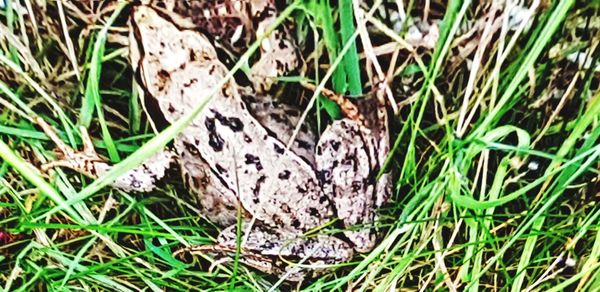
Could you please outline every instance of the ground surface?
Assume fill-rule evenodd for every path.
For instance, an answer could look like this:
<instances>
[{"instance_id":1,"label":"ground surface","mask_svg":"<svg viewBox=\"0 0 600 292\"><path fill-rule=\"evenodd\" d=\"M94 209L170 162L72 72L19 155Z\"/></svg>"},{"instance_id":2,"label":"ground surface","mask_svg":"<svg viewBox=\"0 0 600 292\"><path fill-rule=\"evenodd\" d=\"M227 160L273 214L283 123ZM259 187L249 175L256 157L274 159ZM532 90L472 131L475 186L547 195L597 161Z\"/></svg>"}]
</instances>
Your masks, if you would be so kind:
<instances>
[{"instance_id":1,"label":"ground surface","mask_svg":"<svg viewBox=\"0 0 600 292\"><path fill-rule=\"evenodd\" d=\"M389 87L393 149L387 166L394 172L394 192L391 202L379 211L380 244L371 252L296 285L234 264L209 270L210 259L182 260L171 254L185 243L212 243L219 228L197 215L195 204L180 181L172 179L150 194L127 193L105 187L108 177L93 180L66 170L41 173L41 165L56 158L54 146L35 123L36 116L54 125L69 144L81 149L78 125L86 125L99 152L126 171L177 134L152 132L135 93L127 46L129 3L112 1L62 1L4 0L0 20L0 290L49 290L104 289L117 290L211 290L238 289L371 290L416 289L457 290L593 290L600 286L599 173L600 137L600 1L528 1L522 4L461 1L368 1L354 6L351 1L310 0L286 3L292 14L283 24L293 36L306 63L303 73L318 84L326 77L325 88L349 95L369 94L373 80L387 80ZM300 89L298 76L288 76L285 91L294 93L291 102L304 107L312 92ZM319 114L311 110L307 119L327 122L337 109L325 101Z\"/></svg>"}]
</instances>

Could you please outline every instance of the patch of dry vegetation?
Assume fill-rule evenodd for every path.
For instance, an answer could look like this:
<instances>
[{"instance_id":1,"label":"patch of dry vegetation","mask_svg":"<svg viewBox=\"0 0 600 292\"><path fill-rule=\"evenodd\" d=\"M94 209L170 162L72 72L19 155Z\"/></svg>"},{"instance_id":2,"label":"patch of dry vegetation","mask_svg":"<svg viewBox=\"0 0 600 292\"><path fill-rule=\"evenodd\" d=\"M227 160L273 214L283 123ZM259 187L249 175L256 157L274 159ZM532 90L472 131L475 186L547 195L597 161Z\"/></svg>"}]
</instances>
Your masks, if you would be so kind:
<instances>
[{"instance_id":1,"label":"patch of dry vegetation","mask_svg":"<svg viewBox=\"0 0 600 292\"><path fill-rule=\"evenodd\" d=\"M34 122L38 116L53 124L72 147L81 148L77 125L84 125L94 138L96 148L116 163L134 153L145 156L139 149L153 135L139 106L128 59L127 21L131 3L112 1L57 1L5 0L0 15L0 268L0 290L106 289L137 290L146 287L155 290L223 289L232 288L260 290L297 288L309 290L341 290L446 289L452 291L468 289L539 290L591 290L600 286L599 178L600 132L600 3L596 1L528 1L524 3L481 1L350 1L302 0L286 24L294 32L307 65L304 76L333 90L352 95L369 93L380 83L393 111L393 152L388 161L396 179L393 200L380 214L381 242L373 252L358 256L352 263L296 286L245 268L233 279L227 265L209 271L210 260L182 261L171 254L184 242L210 243L219 229L197 215L196 205L179 181L170 181L150 195L129 194L101 186L106 184L58 168L43 174L39 167L55 158L54 147ZM300 94L299 78L288 77L288 91ZM335 116L336 108L323 100L322 111Z\"/></svg>"}]
</instances>

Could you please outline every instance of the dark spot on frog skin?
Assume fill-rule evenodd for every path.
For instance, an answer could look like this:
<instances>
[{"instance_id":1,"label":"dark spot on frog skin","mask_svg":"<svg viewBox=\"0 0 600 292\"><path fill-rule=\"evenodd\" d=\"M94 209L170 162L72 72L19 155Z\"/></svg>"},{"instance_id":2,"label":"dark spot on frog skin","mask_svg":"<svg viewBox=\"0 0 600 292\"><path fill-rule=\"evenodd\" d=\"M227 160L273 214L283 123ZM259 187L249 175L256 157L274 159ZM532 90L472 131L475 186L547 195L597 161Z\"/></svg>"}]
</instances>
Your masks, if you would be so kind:
<instances>
[{"instance_id":1,"label":"dark spot on frog skin","mask_svg":"<svg viewBox=\"0 0 600 292\"><path fill-rule=\"evenodd\" d=\"M141 182L137 180L134 178L132 178L132 180L130 184L133 187L131 188L137 189L141 187Z\"/></svg>"},{"instance_id":2,"label":"dark spot on frog skin","mask_svg":"<svg viewBox=\"0 0 600 292\"><path fill-rule=\"evenodd\" d=\"M358 181L353 181L351 187L352 185L352 190L353 192L357 192L361 190L362 188L362 182Z\"/></svg>"},{"instance_id":3,"label":"dark spot on frog skin","mask_svg":"<svg viewBox=\"0 0 600 292\"><path fill-rule=\"evenodd\" d=\"M166 83L167 83L170 76L170 74L165 70L160 70L157 75L158 77L156 80L156 86L159 91L162 91L165 87Z\"/></svg>"},{"instance_id":4,"label":"dark spot on frog skin","mask_svg":"<svg viewBox=\"0 0 600 292\"><path fill-rule=\"evenodd\" d=\"M252 140L248 135L244 134L244 141L248 143L251 143L252 141Z\"/></svg>"},{"instance_id":5,"label":"dark spot on frog skin","mask_svg":"<svg viewBox=\"0 0 600 292\"><path fill-rule=\"evenodd\" d=\"M276 67L277 69L282 71L285 70L285 65L284 67L283 63L278 60L275 60L276 64Z\"/></svg>"},{"instance_id":6,"label":"dark spot on frog skin","mask_svg":"<svg viewBox=\"0 0 600 292\"><path fill-rule=\"evenodd\" d=\"M281 147L276 143L273 144L275 151L279 154L283 154L285 152L285 148Z\"/></svg>"},{"instance_id":7,"label":"dark spot on frog skin","mask_svg":"<svg viewBox=\"0 0 600 292\"><path fill-rule=\"evenodd\" d=\"M184 88L185 87L189 87L193 84L198 82L198 79L197 78L193 78L188 81L189 82L183 83Z\"/></svg>"},{"instance_id":8,"label":"dark spot on frog skin","mask_svg":"<svg viewBox=\"0 0 600 292\"><path fill-rule=\"evenodd\" d=\"M229 127L232 131L237 132L238 132L244 129L244 125L240 119L236 117L229 117L229 118L224 116L220 113L214 110L210 110L215 114L215 118L223 125Z\"/></svg>"},{"instance_id":9,"label":"dark spot on frog skin","mask_svg":"<svg viewBox=\"0 0 600 292\"><path fill-rule=\"evenodd\" d=\"M228 171L219 164L217 163L216 162L215 166L218 173L222 174L227 172Z\"/></svg>"},{"instance_id":10,"label":"dark spot on frog skin","mask_svg":"<svg viewBox=\"0 0 600 292\"><path fill-rule=\"evenodd\" d=\"M344 165L349 165L353 167L353 171L357 172L359 163L357 155L356 150L354 152L348 153L347 154L341 162Z\"/></svg>"},{"instance_id":11,"label":"dark spot on frog skin","mask_svg":"<svg viewBox=\"0 0 600 292\"><path fill-rule=\"evenodd\" d=\"M322 155L322 148L321 146L317 146L316 149L316 155Z\"/></svg>"},{"instance_id":12,"label":"dark spot on frog skin","mask_svg":"<svg viewBox=\"0 0 600 292\"><path fill-rule=\"evenodd\" d=\"M231 117L228 119L228 123L227 125L233 130L231 131L237 132L242 130L244 126L240 119L236 117Z\"/></svg>"},{"instance_id":13,"label":"dark spot on frog skin","mask_svg":"<svg viewBox=\"0 0 600 292\"><path fill-rule=\"evenodd\" d=\"M255 203L259 203L259 197L261 185L265 182L266 178L266 176L262 175L256 182L255 187L252 188L253 196L254 194L253 201Z\"/></svg>"},{"instance_id":14,"label":"dark spot on frog skin","mask_svg":"<svg viewBox=\"0 0 600 292\"><path fill-rule=\"evenodd\" d=\"M266 241L265 242L264 241L260 247L262 250L269 250L275 247L276 246L274 242Z\"/></svg>"},{"instance_id":15,"label":"dark spot on frog skin","mask_svg":"<svg viewBox=\"0 0 600 292\"><path fill-rule=\"evenodd\" d=\"M286 120L280 115L276 113L272 113L269 115L271 119L272 119L278 123L286 123Z\"/></svg>"},{"instance_id":16,"label":"dark spot on frog skin","mask_svg":"<svg viewBox=\"0 0 600 292\"><path fill-rule=\"evenodd\" d=\"M311 216L315 217L319 217L319 211L315 208L309 208L309 212Z\"/></svg>"},{"instance_id":17,"label":"dark spot on frog skin","mask_svg":"<svg viewBox=\"0 0 600 292\"><path fill-rule=\"evenodd\" d=\"M280 216L279 216L276 214L274 214L272 218L273 221L276 225L281 226L283 225L283 221L281 220ZM299 220L298 223L299 224L300 224Z\"/></svg>"},{"instance_id":18,"label":"dark spot on frog skin","mask_svg":"<svg viewBox=\"0 0 600 292\"><path fill-rule=\"evenodd\" d=\"M260 158L249 153L245 155L246 162L245 160L246 165L247 164L254 164L257 170L257 171L261 171L263 168L263 167L260 161Z\"/></svg>"},{"instance_id":19,"label":"dark spot on frog skin","mask_svg":"<svg viewBox=\"0 0 600 292\"><path fill-rule=\"evenodd\" d=\"M334 151L338 151L341 144L339 141L331 141L331 145Z\"/></svg>"},{"instance_id":20,"label":"dark spot on frog skin","mask_svg":"<svg viewBox=\"0 0 600 292\"><path fill-rule=\"evenodd\" d=\"M221 89L221 95L226 98L230 97L229 96L229 93L227 89L224 87L222 88Z\"/></svg>"},{"instance_id":21,"label":"dark spot on frog skin","mask_svg":"<svg viewBox=\"0 0 600 292\"><path fill-rule=\"evenodd\" d=\"M291 172L289 170L285 170L280 173L279 172L278 178L282 180L286 180L289 179Z\"/></svg>"},{"instance_id":22,"label":"dark spot on frog skin","mask_svg":"<svg viewBox=\"0 0 600 292\"><path fill-rule=\"evenodd\" d=\"M295 228L299 228L301 226L301 222L297 219L294 219L292 222L292 226Z\"/></svg>"},{"instance_id":23,"label":"dark spot on frog skin","mask_svg":"<svg viewBox=\"0 0 600 292\"><path fill-rule=\"evenodd\" d=\"M216 130L215 123L213 118L207 118L205 122L205 125L208 131L211 132L217 131Z\"/></svg>"},{"instance_id":24,"label":"dark spot on frog skin","mask_svg":"<svg viewBox=\"0 0 600 292\"><path fill-rule=\"evenodd\" d=\"M298 140L295 141L298 146L299 147L303 149L306 149L311 150L311 145L310 143L303 140L296 139Z\"/></svg>"},{"instance_id":25,"label":"dark spot on frog skin","mask_svg":"<svg viewBox=\"0 0 600 292\"><path fill-rule=\"evenodd\" d=\"M207 118L205 122L206 127L209 132L209 144L213 149L215 152L219 152L223 150L224 141L223 138L216 133L216 129L214 119L208 118Z\"/></svg>"},{"instance_id":26,"label":"dark spot on frog skin","mask_svg":"<svg viewBox=\"0 0 600 292\"><path fill-rule=\"evenodd\" d=\"M189 58L190 62L193 62L197 60L196 57L196 55L193 49L189 49Z\"/></svg>"},{"instance_id":27,"label":"dark spot on frog skin","mask_svg":"<svg viewBox=\"0 0 600 292\"><path fill-rule=\"evenodd\" d=\"M318 180L322 183L330 183L331 181L331 174L330 170L324 170L326 169L318 171L316 173Z\"/></svg>"},{"instance_id":28,"label":"dark spot on frog skin","mask_svg":"<svg viewBox=\"0 0 600 292\"><path fill-rule=\"evenodd\" d=\"M327 196L321 196L319 199L319 203L323 204L324 203L328 201L329 200Z\"/></svg>"},{"instance_id":29,"label":"dark spot on frog skin","mask_svg":"<svg viewBox=\"0 0 600 292\"><path fill-rule=\"evenodd\" d=\"M297 186L297 189L298 193L303 194L304 194L308 191L300 186Z\"/></svg>"},{"instance_id":30,"label":"dark spot on frog skin","mask_svg":"<svg viewBox=\"0 0 600 292\"><path fill-rule=\"evenodd\" d=\"M287 46L283 38L282 38L279 43L279 48L282 49L282 50L287 48Z\"/></svg>"},{"instance_id":31,"label":"dark spot on frog skin","mask_svg":"<svg viewBox=\"0 0 600 292\"><path fill-rule=\"evenodd\" d=\"M163 69L158 72L158 77L159 77L163 80L168 79L170 76L169 72Z\"/></svg>"}]
</instances>

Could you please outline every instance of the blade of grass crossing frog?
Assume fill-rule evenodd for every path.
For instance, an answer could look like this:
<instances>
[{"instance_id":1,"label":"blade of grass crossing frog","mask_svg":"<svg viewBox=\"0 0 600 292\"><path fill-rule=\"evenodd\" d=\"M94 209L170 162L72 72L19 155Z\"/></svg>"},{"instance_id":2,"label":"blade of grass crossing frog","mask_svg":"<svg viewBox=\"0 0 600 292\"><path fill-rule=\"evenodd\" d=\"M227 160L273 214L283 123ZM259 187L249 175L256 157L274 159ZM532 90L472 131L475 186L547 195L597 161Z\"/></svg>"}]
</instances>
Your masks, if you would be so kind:
<instances>
[{"instance_id":1,"label":"blade of grass crossing frog","mask_svg":"<svg viewBox=\"0 0 600 292\"><path fill-rule=\"evenodd\" d=\"M340 18L342 45L352 41L352 44L349 50L344 56L344 69L348 79L348 90L351 95L358 96L362 94L361 72L360 70L358 54L355 40L350 39L352 35L356 30L354 23L352 0L340 0ZM343 94L345 92L339 92Z\"/></svg>"},{"instance_id":2,"label":"blade of grass crossing frog","mask_svg":"<svg viewBox=\"0 0 600 292\"><path fill-rule=\"evenodd\" d=\"M310 98L305 110L301 115L300 120L305 120L308 114L308 111L314 106L318 96L320 96L321 92L324 90L326 82L330 79L337 67L341 64L346 53L347 53L354 43L354 41L358 35L358 31L355 31L350 37L351 43L350 41L345 44L341 50L337 58L332 62L330 67L325 74L315 89L314 88L313 94ZM292 144L300 130L302 124L298 123L292 135L288 141L286 147L288 150ZM368 12L368 17L371 17L375 10L374 8ZM377 1L373 7L377 7L380 5L381 1Z\"/></svg>"},{"instance_id":3,"label":"blade of grass crossing frog","mask_svg":"<svg viewBox=\"0 0 600 292\"><path fill-rule=\"evenodd\" d=\"M338 35L335 30L333 19L333 14L329 0L320 0L318 10L323 31L323 38L328 54L330 60L336 60L340 46ZM348 87L344 66L338 66L334 72L332 78L332 84L335 92L340 93L344 93ZM341 116L341 111L338 105L334 102L321 96L319 98L319 109L324 108L329 116L334 119L339 119Z\"/></svg>"},{"instance_id":4,"label":"blade of grass crossing frog","mask_svg":"<svg viewBox=\"0 0 600 292\"><path fill-rule=\"evenodd\" d=\"M100 90L99 85L101 74L102 60L104 56L105 47L108 31L122 10L128 3L124 1L119 3L106 23L97 35L91 57L89 72L87 78L86 88L80 113L80 124L88 129L93 117L94 109L96 110L102 133L102 137L107 147L108 156L112 162L116 162L120 161L119 155L113 140L108 129L102 108L102 102L100 96Z\"/></svg>"},{"instance_id":5,"label":"blade of grass crossing frog","mask_svg":"<svg viewBox=\"0 0 600 292\"><path fill-rule=\"evenodd\" d=\"M77 202L87 198L112 182L121 175L140 164L148 157L162 149L190 123L202 110L216 93L228 82L232 79L234 74L249 60L249 58L260 46L261 41L268 35L278 26L298 7L300 0L296 0L284 10L269 29L253 43L221 81L217 84L211 92L208 92L201 102L187 114L183 116L176 122L172 124L160 133L143 145L136 151L129 156L118 163L109 171L82 190L73 198L66 202L70 204ZM43 214L46 216L50 215L62 209L64 207L58 206Z\"/></svg>"}]
</instances>

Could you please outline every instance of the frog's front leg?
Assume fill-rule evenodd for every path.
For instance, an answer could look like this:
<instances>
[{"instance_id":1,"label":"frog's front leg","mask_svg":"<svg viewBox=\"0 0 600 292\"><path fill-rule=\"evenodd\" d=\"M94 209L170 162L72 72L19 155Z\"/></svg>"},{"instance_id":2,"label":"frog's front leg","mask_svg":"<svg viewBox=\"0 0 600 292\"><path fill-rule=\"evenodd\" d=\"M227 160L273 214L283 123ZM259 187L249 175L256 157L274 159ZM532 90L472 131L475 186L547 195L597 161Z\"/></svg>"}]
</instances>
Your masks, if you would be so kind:
<instances>
[{"instance_id":1,"label":"frog's front leg","mask_svg":"<svg viewBox=\"0 0 600 292\"><path fill-rule=\"evenodd\" d=\"M37 123L56 145L59 149L63 157L59 160L48 163L42 166L42 170L46 171L51 168L58 167L63 167L72 169L89 177L95 178L101 176L113 167L97 154L85 128L80 129L84 150L80 152L73 149L64 143L56 134L55 130L42 119L38 118ZM116 188L126 191L148 192L156 188L157 181L164 177L171 164L175 162L176 155L172 151L164 150L150 157L141 165L128 171L116 179L111 185Z\"/></svg>"},{"instance_id":2,"label":"frog's front leg","mask_svg":"<svg viewBox=\"0 0 600 292\"><path fill-rule=\"evenodd\" d=\"M353 249L344 240L331 236L320 235L312 237L304 237L300 234L287 232L283 230L276 230L258 223L252 226L248 223L244 223L241 230L240 247L240 261L244 264L266 273L282 276L286 275L286 280L293 281L301 281L307 272L316 273L325 269L330 265L349 261L353 255ZM238 244L237 230L235 225L222 230L216 244L192 247L181 251L193 254L204 253L212 253L224 258L234 258Z\"/></svg>"},{"instance_id":3,"label":"frog's front leg","mask_svg":"<svg viewBox=\"0 0 600 292\"><path fill-rule=\"evenodd\" d=\"M373 248L375 241L375 233L370 226L360 226L370 224L374 221L375 213L375 201L373 197L375 189L375 177L371 163L372 159L369 154L369 146L365 138L365 130L358 122L348 119L334 121L323 133L316 148L316 157L317 169L324 193L329 195L335 205L337 217L341 219L345 227L352 228L360 228L361 230L348 230L343 233L354 245L356 250L360 252L366 252Z\"/></svg>"},{"instance_id":4,"label":"frog's front leg","mask_svg":"<svg viewBox=\"0 0 600 292\"><path fill-rule=\"evenodd\" d=\"M357 101L361 112L354 111L346 114L344 119L335 121L324 131L317 145L315 158L320 181L324 193L328 195L334 203L337 215L342 221L344 226L349 228L354 226L355 230L348 230L343 233L354 245L355 250L359 252L368 252L374 247L376 235L375 231L371 225L376 219L376 209L386 202L390 192L390 173L385 174L377 181L377 176L389 150L389 142L387 120L387 114L383 103L373 97ZM342 97L337 97L340 101L344 101ZM341 107L351 109L353 107Z\"/></svg>"}]
</instances>

